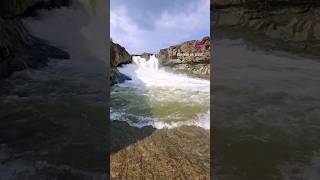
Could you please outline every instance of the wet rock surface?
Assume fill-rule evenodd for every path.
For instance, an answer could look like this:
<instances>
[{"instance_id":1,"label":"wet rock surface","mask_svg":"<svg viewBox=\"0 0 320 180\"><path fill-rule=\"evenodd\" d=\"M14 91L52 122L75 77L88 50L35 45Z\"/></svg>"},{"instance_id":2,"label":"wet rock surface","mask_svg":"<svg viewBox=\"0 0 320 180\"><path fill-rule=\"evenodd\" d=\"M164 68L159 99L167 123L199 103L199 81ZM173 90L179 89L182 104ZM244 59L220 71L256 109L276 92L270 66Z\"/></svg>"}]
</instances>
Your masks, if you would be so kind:
<instances>
[{"instance_id":1,"label":"wet rock surface","mask_svg":"<svg viewBox=\"0 0 320 180\"><path fill-rule=\"evenodd\" d=\"M206 37L201 40L195 40L189 41L176 45L170 47L165 49L161 49L157 56L161 65L165 67L169 67L174 70L180 72L185 72L206 77L210 76L210 37Z\"/></svg>"},{"instance_id":2,"label":"wet rock surface","mask_svg":"<svg viewBox=\"0 0 320 180\"><path fill-rule=\"evenodd\" d=\"M145 127L141 128L131 127L125 122L113 122L111 125L111 129L112 139L111 146L110 173L111 179L209 179L210 161L210 147L209 143L210 135L209 131L198 127L191 126L187 126L171 129L162 129L158 130L151 127Z\"/></svg>"},{"instance_id":3,"label":"wet rock surface","mask_svg":"<svg viewBox=\"0 0 320 180\"><path fill-rule=\"evenodd\" d=\"M111 78L111 85L115 85L116 84L125 82L127 80L131 80L131 78L119 72L117 68L112 68L111 71L110 80Z\"/></svg>"}]
</instances>

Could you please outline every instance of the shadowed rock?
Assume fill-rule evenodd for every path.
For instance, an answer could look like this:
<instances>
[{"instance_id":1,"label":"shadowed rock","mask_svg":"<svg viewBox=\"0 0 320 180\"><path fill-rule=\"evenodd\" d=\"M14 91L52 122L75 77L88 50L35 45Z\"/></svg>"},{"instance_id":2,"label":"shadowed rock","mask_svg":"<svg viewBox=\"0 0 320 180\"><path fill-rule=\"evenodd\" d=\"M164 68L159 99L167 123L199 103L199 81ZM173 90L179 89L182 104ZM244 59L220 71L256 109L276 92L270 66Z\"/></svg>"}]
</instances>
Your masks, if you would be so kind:
<instances>
[{"instance_id":1,"label":"shadowed rock","mask_svg":"<svg viewBox=\"0 0 320 180\"><path fill-rule=\"evenodd\" d=\"M111 55L111 76L110 74L111 85L124 82L125 80L129 80L132 79L125 75L120 73L117 69L117 67L119 67L124 64L127 64L132 62L132 58L130 54L126 51L126 49L118 44L114 43L111 40L111 47L110 51Z\"/></svg>"}]
</instances>

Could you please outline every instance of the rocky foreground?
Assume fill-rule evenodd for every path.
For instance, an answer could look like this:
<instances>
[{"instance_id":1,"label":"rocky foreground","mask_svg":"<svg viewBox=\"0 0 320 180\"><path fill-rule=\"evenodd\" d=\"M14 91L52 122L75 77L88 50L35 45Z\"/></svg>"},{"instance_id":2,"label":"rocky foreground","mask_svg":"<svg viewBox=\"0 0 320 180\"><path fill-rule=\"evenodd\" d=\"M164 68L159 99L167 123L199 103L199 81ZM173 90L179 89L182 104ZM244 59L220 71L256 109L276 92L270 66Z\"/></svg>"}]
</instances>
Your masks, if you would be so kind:
<instances>
[{"instance_id":1,"label":"rocky foreground","mask_svg":"<svg viewBox=\"0 0 320 180\"><path fill-rule=\"evenodd\" d=\"M158 130L151 127L138 128L129 126L126 122L113 122L111 125L111 146L110 173L111 179L209 179L210 169L210 135L209 131L198 127L190 126L186 126L173 129L162 129Z\"/></svg>"}]
</instances>

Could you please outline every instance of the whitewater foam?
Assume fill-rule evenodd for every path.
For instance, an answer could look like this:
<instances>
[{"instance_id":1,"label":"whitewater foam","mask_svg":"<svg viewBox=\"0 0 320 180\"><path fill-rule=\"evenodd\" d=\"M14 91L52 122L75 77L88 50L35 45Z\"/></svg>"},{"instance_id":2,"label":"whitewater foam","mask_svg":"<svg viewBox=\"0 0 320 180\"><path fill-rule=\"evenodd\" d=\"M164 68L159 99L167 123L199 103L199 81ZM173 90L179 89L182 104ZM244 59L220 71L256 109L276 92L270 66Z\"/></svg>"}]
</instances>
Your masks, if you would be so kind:
<instances>
[{"instance_id":1,"label":"whitewater foam","mask_svg":"<svg viewBox=\"0 0 320 180\"><path fill-rule=\"evenodd\" d=\"M130 114L130 115L127 114L123 112L114 112L110 111L110 119L113 121L122 121L126 122L131 126L135 127L140 128L147 126L151 126L157 129L161 129L165 128L169 129L176 128L182 126L190 126L194 125L208 130L210 129L210 113L204 114L194 121L190 120L191 121L186 121L167 123L159 121L158 121L150 117L140 116ZM128 117L128 116L134 117L140 121L134 122Z\"/></svg>"},{"instance_id":2,"label":"whitewater foam","mask_svg":"<svg viewBox=\"0 0 320 180\"><path fill-rule=\"evenodd\" d=\"M148 68L153 70L157 70L159 69L159 65L158 60L155 56L156 55L152 55L148 61L146 59L139 56L134 56L132 57L134 64L135 64L140 68Z\"/></svg>"},{"instance_id":3,"label":"whitewater foam","mask_svg":"<svg viewBox=\"0 0 320 180\"><path fill-rule=\"evenodd\" d=\"M42 39L47 40L55 46L68 51L73 59L80 59L83 54L87 54L87 57L92 56L95 58L85 58L88 59L106 61L107 55L105 48L107 44L107 29L105 25L107 14L105 10L106 2L98 0L80 0L78 1L72 1L71 7L65 7L48 11L43 9L39 11L39 18L29 17L23 20L24 24L31 33ZM55 28L58 24L60 28Z\"/></svg>"}]
</instances>

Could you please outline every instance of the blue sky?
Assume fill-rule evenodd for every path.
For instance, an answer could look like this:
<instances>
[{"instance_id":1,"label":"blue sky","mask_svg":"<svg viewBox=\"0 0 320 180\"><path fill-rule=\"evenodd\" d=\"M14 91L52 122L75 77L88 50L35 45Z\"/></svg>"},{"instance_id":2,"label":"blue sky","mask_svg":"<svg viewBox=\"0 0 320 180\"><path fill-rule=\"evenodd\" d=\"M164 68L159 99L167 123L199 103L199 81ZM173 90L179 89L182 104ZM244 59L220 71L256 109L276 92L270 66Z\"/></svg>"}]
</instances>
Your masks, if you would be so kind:
<instances>
[{"instance_id":1,"label":"blue sky","mask_svg":"<svg viewBox=\"0 0 320 180\"><path fill-rule=\"evenodd\" d=\"M196 39L201 39L205 36L209 36L210 32L210 0L111 0L110 23L111 37L113 41L125 47L129 53L139 53L146 52L157 53L161 48L165 48L186 41Z\"/></svg>"}]
</instances>

